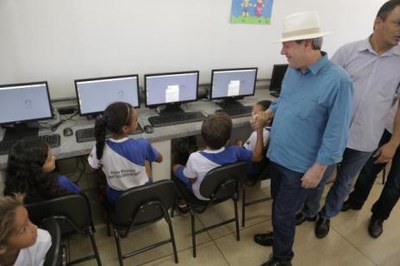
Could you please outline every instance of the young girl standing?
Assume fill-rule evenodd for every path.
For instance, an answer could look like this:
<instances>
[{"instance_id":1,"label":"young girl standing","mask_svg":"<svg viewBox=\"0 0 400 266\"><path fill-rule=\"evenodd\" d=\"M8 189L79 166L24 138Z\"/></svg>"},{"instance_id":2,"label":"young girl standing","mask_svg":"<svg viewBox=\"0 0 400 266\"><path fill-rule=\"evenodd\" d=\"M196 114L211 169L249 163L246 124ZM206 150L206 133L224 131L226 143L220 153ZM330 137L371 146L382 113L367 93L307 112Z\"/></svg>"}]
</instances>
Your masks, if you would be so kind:
<instances>
[{"instance_id":1,"label":"young girl standing","mask_svg":"<svg viewBox=\"0 0 400 266\"><path fill-rule=\"evenodd\" d=\"M12 197L9 196L0 198L0 265L5 266L43 265L47 251L48 251L51 245L51 237L47 231L40 229L30 221L27 211L23 204L23 197L20 193Z\"/></svg>"},{"instance_id":2,"label":"young girl standing","mask_svg":"<svg viewBox=\"0 0 400 266\"><path fill-rule=\"evenodd\" d=\"M52 153L50 148L45 142L38 138L32 139L24 139L16 143L11 149L9 153L6 174L4 194L11 196L15 193L21 193L25 194L25 202L28 203L41 201L58 197L70 192L79 192L80 188L67 178L67 177L54 173L55 165L55 157Z\"/></svg>"},{"instance_id":3,"label":"young girl standing","mask_svg":"<svg viewBox=\"0 0 400 266\"><path fill-rule=\"evenodd\" d=\"M114 203L119 197L122 192L133 187L151 183L151 178L146 171L146 161L151 162L162 162L162 156L158 151L154 149L148 141L142 138L138 139L132 139L127 137L137 129L137 112L130 104L122 102L116 102L109 105L104 111L104 115L96 120L95 128L96 144L93 148L89 156L88 161L90 166L95 169L101 169L105 174L107 181L107 198L110 203ZM111 138L106 139L106 133L107 129L112 134Z\"/></svg>"}]
</instances>

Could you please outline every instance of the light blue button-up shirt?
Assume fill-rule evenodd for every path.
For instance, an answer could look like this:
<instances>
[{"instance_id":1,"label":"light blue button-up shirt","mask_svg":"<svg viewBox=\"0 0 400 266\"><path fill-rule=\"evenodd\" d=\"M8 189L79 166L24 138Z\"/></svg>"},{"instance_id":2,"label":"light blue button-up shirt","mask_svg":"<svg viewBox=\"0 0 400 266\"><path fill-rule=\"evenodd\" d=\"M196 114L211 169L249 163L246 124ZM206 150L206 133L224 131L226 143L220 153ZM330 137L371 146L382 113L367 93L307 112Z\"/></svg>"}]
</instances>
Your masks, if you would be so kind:
<instances>
[{"instance_id":1,"label":"light blue button-up shirt","mask_svg":"<svg viewBox=\"0 0 400 266\"><path fill-rule=\"evenodd\" d=\"M336 63L343 67L350 75L354 85L353 111L350 128L350 133L347 147L357 150L367 152L371 152L376 149L385 128L385 121L394 102L400 95L400 44L387 51L379 55L373 50L368 39L360 41L347 44L338 49L338 50L332 58L332 62Z\"/></svg>"},{"instance_id":2,"label":"light blue button-up shirt","mask_svg":"<svg viewBox=\"0 0 400 266\"><path fill-rule=\"evenodd\" d=\"M285 75L280 96L270 107L275 114L272 128L268 153L270 160L294 171L304 173L316 162L325 165L330 165L340 161L347 142L351 114L352 96L352 83L348 74L339 66L330 62L325 54L321 59L309 66L308 70L304 73L296 69L289 67Z\"/></svg>"}]
</instances>

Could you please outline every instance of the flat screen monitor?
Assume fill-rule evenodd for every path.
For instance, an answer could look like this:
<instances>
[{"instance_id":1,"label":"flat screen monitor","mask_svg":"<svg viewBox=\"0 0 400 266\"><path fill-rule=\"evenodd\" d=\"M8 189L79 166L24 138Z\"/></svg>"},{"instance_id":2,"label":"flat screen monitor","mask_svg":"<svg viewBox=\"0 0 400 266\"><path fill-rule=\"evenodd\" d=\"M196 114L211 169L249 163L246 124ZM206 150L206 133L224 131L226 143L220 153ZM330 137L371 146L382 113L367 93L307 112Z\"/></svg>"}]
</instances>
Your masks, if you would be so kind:
<instances>
[{"instance_id":1,"label":"flat screen monitor","mask_svg":"<svg viewBox=\"0 0 400 266\"><path fill-rule=\"evenodd\" d=\"M148 74L144 76L145 98L145 103L146 107L154 107L162 105L178 105L182 103L189 102L197 100L198 89L199 71L189 71L185 72L168 73L158 74Z\"/></svg>"},{"instance_id":2,"label":"flat screen monitor","mask_svg":"<svg viewBox=\"0 0 400 266\"><path fill-rule=\"evenodd\" d=\"M123 76L119 76L75 80L75 86L80 115L95 115L104 112L105 108L111 103L120 101L129 103L134 107L139 107L138 84L138 75L127 75Z\"/></svg>"},{"instance_id":3,"label":"flat screen monitor","mask_svg":"<svg viewBox=\"0 0 400 266\"><path fill-rule=\"evenodd\" d=\"M288 68L288 64L275 64L273 67L270 84L270 89L271 93L273 91L279 93L281 89L281 85L287 69Z\"/></svg>"},{"instance_id":4,"label":"flat screen monitor","mask_svg":"<svg viewBox=\"0 0 400 266\"><path fill-rule=\"evenodd\" d=\"M224 69L218 69L212 70L211 77L211 88L210 97L212 100L219 99L240 98L241 97L254 95L258 68L254 67L252 68Z\"/></svg>"},{"instance_id":5,"label":"flat screen monitor","mask_svg":"<svg viewBox=\"0 0 400 266\"><path fill-rule=\"evenodd\" d=\"M13 124L22 122L43 120L52 118L52 112L49 94L48 85L46 81L40 82L22 84L0 85L0 124L4 125L7 124Z\"/></svg>"},{"instance_id":6,"label":"flat screen monitor","mask_svg":"<svg viewBox=\"0 0 400 266\"><path fill-rule=\"evenodd\" d=\"M25 122L33 122L52 118L52 111L47 81L39 82L19 84L0 85L0 124L6 127L7 129L4 139L17 139L30 136L37 136L38 128L38 124L31 124L29 125Z\"/></svg>"}]
</instances>

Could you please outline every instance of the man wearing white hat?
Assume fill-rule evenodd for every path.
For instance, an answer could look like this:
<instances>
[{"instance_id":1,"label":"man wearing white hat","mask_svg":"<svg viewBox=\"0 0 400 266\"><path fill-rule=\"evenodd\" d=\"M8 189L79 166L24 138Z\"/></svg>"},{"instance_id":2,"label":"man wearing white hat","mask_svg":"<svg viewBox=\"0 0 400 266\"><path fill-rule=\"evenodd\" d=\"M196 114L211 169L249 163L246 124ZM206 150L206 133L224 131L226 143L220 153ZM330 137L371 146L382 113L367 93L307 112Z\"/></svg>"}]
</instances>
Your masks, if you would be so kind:
<instances>
[{"instance_id":1,"label":"man wearing white hat","mask_svg":"<svg viewBox=\"0 0 400 266\"><path fill-rule=\"evenodd\" d=\"M319 213L319 203L322 195L324 184L333 171L334 167L329 167L323 179L316 190L308 192L307 199L301 212L296 216L297 224L315 219L318 213L318 218L315 229L316 237L323 238L329 233L330 225L330 218L334 217L341 209L344 201L351 191L353 180L376 148L385 128L385 122L390 110L400 96L400 0L391 0L384 3L378 12L374 22L374 32L369 38L342 46L333 56L332 61L340 65L351 75L354 85L353 110L350 128L349 139L334 183L331 187L325 201L325 204ZM400 142L400 107L398 107L393 126L393 133L389 141L378 149L375 159L377 163L386 163L393 157ZM355 192L344 205L344 209L360 209L363 201L357 197ZM377 227L378 234L382 229L382 217L372 216L369 227Z\"/></svg>"},{"instance_id":2,"label":"man wearing white hat","mask_svg":"<svg viewBox=\"0 0 400 266\"><path fill-rule=\"evenodd\" d=\"M298 206L304 198L306 189L315 188L320 181L327 167L340 161L347 142L348 132L350 121L352 97L352 83L348 74L340 67L330 62L325 52L321 52L322 38L326 33L321 31L318 15L314 12L304 12L291 15L284 19L281 54L287 57L289 66L282 83L280 98L263 113L254 115L252 123L254 127L261 127L274 116L269 147L267 155L271 161L271 189L273 200L272 220L273 232L265 234L258 234L254 236L255 242L262 245L273 245L273 253L268 261L262 265L290 265L294 254L292 249L294 241L296 221L295 217Z\"/></svg>"}]
</instances>

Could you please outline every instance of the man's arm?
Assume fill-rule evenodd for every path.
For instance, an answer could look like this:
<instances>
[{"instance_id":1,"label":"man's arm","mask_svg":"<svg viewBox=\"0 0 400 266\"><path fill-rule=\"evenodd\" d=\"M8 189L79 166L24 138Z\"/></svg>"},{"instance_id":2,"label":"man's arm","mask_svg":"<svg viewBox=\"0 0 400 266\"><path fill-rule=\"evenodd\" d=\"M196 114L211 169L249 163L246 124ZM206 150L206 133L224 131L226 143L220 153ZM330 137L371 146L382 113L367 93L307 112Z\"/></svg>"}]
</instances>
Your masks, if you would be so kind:
<instances>
[{"instance_id":1,"label":"man's arm","mask_svg":"<svg viewBox=\"0 0 400 266\"><path fill-rule=\"evenodd\" d=\"M307 188L314 188L318 185L324 174L328 165L336 163L340 160L347 143L351 115L352 95L352 83L343 81L340 89L334 100L333 105L329 112L330 114L327 121L322 140L322 143L317 156L316 161L307 171L302 178L302 187Z\"/></svg>"},{"instance_id":2,"label":"man's arm","mask_svg":"<svg viewBox=\"0 0 400 266\"><path fill-rule=\"evenodd\" d=\"M319 163L315 162L307 171L301 179L302 181L302 187L306 189L313 188L317 187L325 172L327 168L327 165L323 165Z\"/></svg>"},{"instance_id":3,"label":"man's arm","mask_svg":"<svg viewBox=\"0 0 400 266\"><path fill-rule=\"evenodd\" d=\"M380 147L377 152L372 156L377 157L378 157L375 162L376 163L386 163L390 161L393 157L396 151L400 144L400 101L398 101L397 110L394 118L393 125L393 131L391 139L385 144Z\"/></svg>"}]
</instances>

